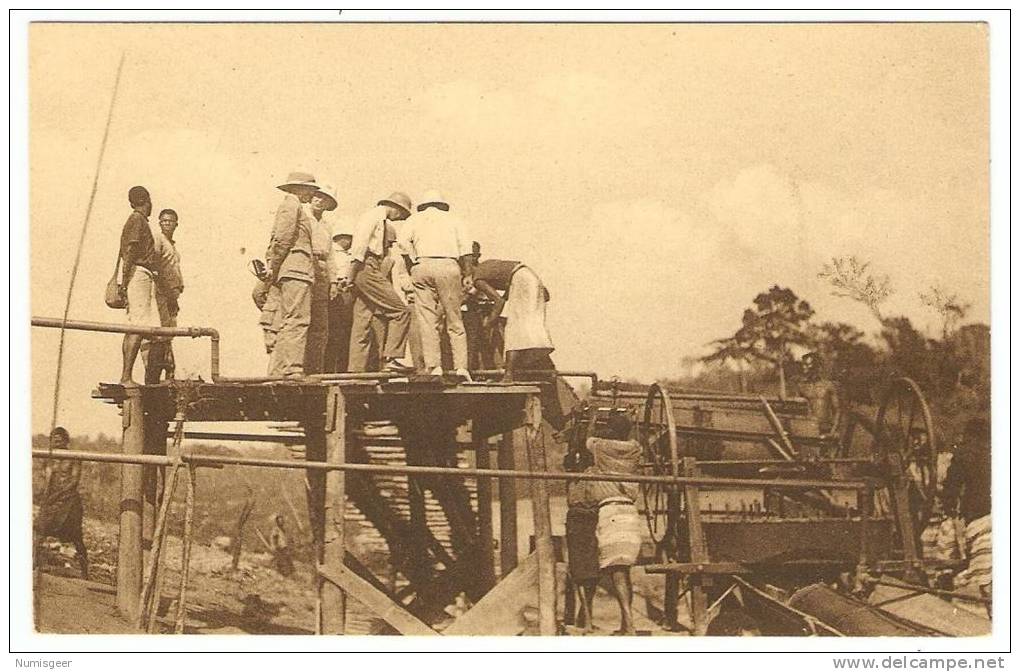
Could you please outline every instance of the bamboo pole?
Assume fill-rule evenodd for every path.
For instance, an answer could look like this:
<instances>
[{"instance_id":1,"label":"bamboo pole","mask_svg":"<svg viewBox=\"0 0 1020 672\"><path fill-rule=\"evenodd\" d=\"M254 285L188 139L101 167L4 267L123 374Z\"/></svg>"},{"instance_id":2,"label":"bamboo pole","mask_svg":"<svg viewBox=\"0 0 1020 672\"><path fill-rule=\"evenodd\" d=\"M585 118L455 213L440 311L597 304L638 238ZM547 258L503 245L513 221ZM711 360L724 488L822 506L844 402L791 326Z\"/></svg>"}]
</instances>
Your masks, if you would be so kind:
<instances>
[{"instance_id":1,"label":"bamboo pole","mask_svg":"<svg viewBox=\"0 0 1020 672\"><path fill-rule=\"evenodd\" d=\"M196 470L193 465L189 465L186 498L185 520L184 525L180 583L179 594L175 624L175 634L183 634L186 616L186 599L189 574L195 504L196 476Z\"/></svg>"},{"instance_id":2,"label":"bamboo pole","mask_svg":"<svg viewBox=\"0 0 1020 672\"><path fill-rule=\"evenodd\" d=\"M140 629L144 627L147 631L151 631L152 618L149 613L150 609L154 614L158 605L158 573L163 544L166 536L168 511L170 502L174 494L181 462L176 462L172 471L169 485L166 489L154 530L152 547L150 553L149 569L146 573L137 609L136 625Z\"/></svg>"}]
</instances>

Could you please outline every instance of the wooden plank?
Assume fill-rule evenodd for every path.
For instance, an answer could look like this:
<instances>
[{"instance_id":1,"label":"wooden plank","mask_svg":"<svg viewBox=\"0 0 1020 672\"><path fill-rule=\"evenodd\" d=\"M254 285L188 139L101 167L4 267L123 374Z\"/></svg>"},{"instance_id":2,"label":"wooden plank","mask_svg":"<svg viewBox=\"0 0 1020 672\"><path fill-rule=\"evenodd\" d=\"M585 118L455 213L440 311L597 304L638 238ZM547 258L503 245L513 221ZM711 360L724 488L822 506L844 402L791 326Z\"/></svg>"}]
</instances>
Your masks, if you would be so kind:
<instances>
[{"instance_id":1,"label":"wooden plank","mask_svg":"<svg viewBox=\"0 0 1020 672\"><path fill-rule=\"evenodd\" d=\"M551 519L548 487L545 481L533 478L530 482L539 579L539 631L542 636L553 636L557 633L556 622L556 603L558 595L556 587L555 568L555 555L551 531ZM530 471L548 472L547 461L542 433L541 401L538 395L533 395L528 398L525 408L525 430L527 438L527 453Z\"/></svg>"},{"instance_id":2,"label":"wooden plank","mask_svg":"<svg viewBox=\"0 0 1020 672\"><path fill-rule=\"evenodd\" d=\"M868 603L898 617L944 633L949 636L968 637L984 636L991 633L991 621L954 604L929 594L917 594L907 589L884 586L877 586L869 597Z\"/></svg>"},{"instance_id":3,"label":"wooden plank","mask_svg":"<svg viewBox=\"0 0 1020 672\"><path fill-rule=\"evenodd\" d=\"M323 564L332 569L341 580L348 574L344 565L345 548L344 527L344 516L346 507L345 476L343 471L335 470L326 473L325 522L323 552ZM347 416L344 396L337 386L329 391L327 399L326 434L327 460L332 463L343 464L346 459L346 442ZM334 583L325 583L320 585L322 601L322 634L345 634L346 624L346 594Z\"/></svg>"},{"instance_id":4,"label":"wooden plank","mask_svg":"<svg viewBox=\"0 0 1020 672\"><path fill-rule=\"evenodd\" d=\"M488 593L467 612L461 616L443 631L443 635L464 636L480 635L489 636L515 636L520 634L527 628L523 613L526 608L538 606L539 600L538 582L539 566L537 553L531 553L526 557Z\"/></svg>"},{"instance_id":5,"label":"wooden plank","mask_svg":"<svg viewBox=\"0 0 1020 672\"><path fill-rule=\"evenodd\" d=\"M318 569L319 575L326 579L328 584L355 599L403 635L432 636L440 634L410 613L401 605L379 590L370 583L352 571L337 572L334 568L320 565Z\"/></svg>"}]
</instances>

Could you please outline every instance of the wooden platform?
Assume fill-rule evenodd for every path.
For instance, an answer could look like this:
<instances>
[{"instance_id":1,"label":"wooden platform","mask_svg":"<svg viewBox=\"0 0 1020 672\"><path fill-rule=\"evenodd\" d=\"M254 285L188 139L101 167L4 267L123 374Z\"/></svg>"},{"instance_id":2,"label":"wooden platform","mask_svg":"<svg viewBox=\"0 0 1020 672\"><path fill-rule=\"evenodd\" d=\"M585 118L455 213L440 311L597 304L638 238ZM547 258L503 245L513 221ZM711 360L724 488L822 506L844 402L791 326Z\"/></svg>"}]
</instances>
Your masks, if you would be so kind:
<instances>
[{"instance_id":1,"label":"wooden platform","mask_svg":"<svg viewBox=\"0 0 1020 672\"><path fill-rule=\"evenodd\" d=\"M125 454L167 454L170 422L298 422L306 460L339 464L372 462L366 447L374 439L365 432L366 423L385 421L396 426L400 438L388 440L403 449L408 466L457 467L457 452L473 451L477 466L490 467L490 449L501 469L514 469L514 430L526 449L529 470L547 471L545 448L541 439L542 397L554 391L555 381L529 383L467 382L431 377L391 379L275 380L256 379L180 380L134 386L100 383L92 397L121 407ZM428 634L433 617L462 592L475 602L497 587L499 580L494 574L492 504L494 483L487 477L476 478L477 497L472 497L462 478L419 476L407 477L409 509L406 515L386 493L394 480L378 479L369 474L311 470L306 473L308 508L319 570L316 582L320 604L314 629L318 633L344 633L348 595L405 634ZM125 464L122 468L121 531L118 562L118 609L133 614L140 593L142 569L141 536L143 510L155 500L155 469ZM377 577L351 574L344 525L348 502L358 508L386 540L393 568L410 583L408 592L389 593ZM535 480L528 484L532 500L538 572L528 580L537 584L541 633L554 635L556 591L546 482ZM517 565L517 524L501 525L500 564L505 580ZM425 503L426 492L436 502L448 524L449 545L441 545L430 528ZM516 517L517 484L507 479L499 485L500 517ZM500 598L501 603L515 613L525 605ZM457 442L458 433L471 437L467 445Z\"/></svg>"},{"instance_id":2,"label":"wooden platform","mask_svg":"<svg viewBox=\"0 0 1020 672\"><path fill-rule=\"evenodd\" d=\"M455 382L433 377L411 378L386 381L358 380L327 381L311 380L262 382L181 380L137 386L146 414L169 421L181 410L188 422L247 421L287 421L314 422L325 413L327 396L330 390L338 388L348 402L348 411L361 421L410 419L441 415L449 422L459 424L474 417L485 417L492 436L520 423L519 418L527 395L540 394L545 383ZM100 383L93 393L93 398L122 406L130 388L116 383Z\"/></svg>"}]
</instances>

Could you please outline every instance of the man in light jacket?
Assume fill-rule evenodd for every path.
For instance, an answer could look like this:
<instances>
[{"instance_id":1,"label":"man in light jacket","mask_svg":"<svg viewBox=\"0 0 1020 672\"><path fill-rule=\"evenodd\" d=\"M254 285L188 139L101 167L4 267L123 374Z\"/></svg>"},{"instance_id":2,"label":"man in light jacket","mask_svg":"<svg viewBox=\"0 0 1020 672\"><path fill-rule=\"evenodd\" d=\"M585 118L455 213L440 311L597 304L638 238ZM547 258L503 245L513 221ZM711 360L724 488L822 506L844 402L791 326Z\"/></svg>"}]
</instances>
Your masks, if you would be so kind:
<instances>
[{"instance_id":1,"label":"man in light jacket","mask_svg":"<svg viewBox=\"0 0 1020 672\"><path fill-rule=\"evenodd\" d=\"M312 236L315 222L309 210L305 208L318 188L312 175L294 171L279 188L287 194L276 212L270 243L266 253L266 262L270 284L279 289L279 329L271 357L270 374L288 377L300 377L304 375L305 352L311 318L312 286L315 276Z\"/></svg>"},{"instance_id":2,"label":"man in light jacket","mask_svg":"<svg viewBox=\"0 0 1020 672\"><path fill-rule=\"evenodd\" d=\"M351 275L355 298L350 346L349 368L353 372L367 372L372 340L372 325L374 316L387 326L383 351L383 370L407 374L411 369L400 361L405 354L411 317L410 311L397 294L390 279L384 274L382 266L390 245L395 238L392 222L404 220L410 215L411 201L406 194L395 192L365 213L357 222L353 233Z\"/></svg>"}]
</instances>

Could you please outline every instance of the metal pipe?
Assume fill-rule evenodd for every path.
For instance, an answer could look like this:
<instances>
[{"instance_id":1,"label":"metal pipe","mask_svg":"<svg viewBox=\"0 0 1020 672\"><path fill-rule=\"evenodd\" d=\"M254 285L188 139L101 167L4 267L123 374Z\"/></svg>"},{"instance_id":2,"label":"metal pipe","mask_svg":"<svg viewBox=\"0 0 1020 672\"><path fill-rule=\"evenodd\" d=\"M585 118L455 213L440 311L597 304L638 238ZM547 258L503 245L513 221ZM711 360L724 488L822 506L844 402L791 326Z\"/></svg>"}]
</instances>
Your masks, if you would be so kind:
<instances>
[{"instance_id":1,"label":"metal pipe","mask_svg":"<svg viewBox=\"0 0 1020 672\"><path fill-rule=\"evenodd\" d=\"M805 489L862 490L870 485L863 481L833 481L801 479L757 479L581 473L423 466L413 466L355 463L337 464L326 462L208 455L186 454L179 458L184 462L199 465L226 465L264 467L291 469L335 470L381 474L451 476L466 478L486 477L568 481L573 480L608 482L653 483L710 487L759 487ZM174 461L170 457L158 455L139 455L131 456L120 454L71 451L62 451L55 455L51 450L36 449L32 451L32 458L162 465L171 465Z\"/></svg>"},{"instance_id":2,"label":"metal pipe","mask_svg":"<svg viewBox=\"0 0 1020 672\"><path fill-rule=\"evenodd\" d=\"M211 376L214 381L219 381L220 349L220 339L219 332L215 329L207 327L146 327L134 325L77 320L63 320L58 318L38 317L32 317L31 322L32 326L104 333L111 333L130 334L155 337L188 337L192 338L209 337L211 342L210 361Z\"/></svg>"},{"instance_id":3,"label":"metal pipe","mask_svg":"<svg viewBox=\"0 0 1020 672\"><path fill-rule=\"evenodd\" d=\"M790 461L775 459L736 459L734 460L697 460L698 466L762 466L791 465ZM793 464L806 466L814 464L865 464L873 462L873 458L809 458L805 459L799 459Z\"/></svg>"},{"instance_id":4,"label":"metal pipe","mask_svg":"<svg viewBox=\"0 0 1020 672\"><path fill-rule=\"evenodd\" d=\"M693 400L713 401L727 403L744 403L760 405L760 396L705 392L685 392L681 390L667 390L672 400ZM591 392L593 397L606 398L638 399L643 400L647 399L647 392L619 390L615 392L604 387ZM773 398L768 399L769 403L782 407L784 405L806 405L807 400L797 397L790 397L785 399Z\"/></svg>"},{"instance_id":5,"label":"metal pipe","mask_svg":"<svg viewBox=\"0 0 1020 672\"><path fill-rule=\"evenodd\" d=\"M278 376L232 377L221 377L216 381L222 383L253 383L286 382L301 383L310 380L318 382L345 381L357 381L361 380L372 381L382 381L400 378L408 378L407 374L401 374L389 372L352 372L350 373L315 374L298 378Z\"/></svg>"}]
</instances>

